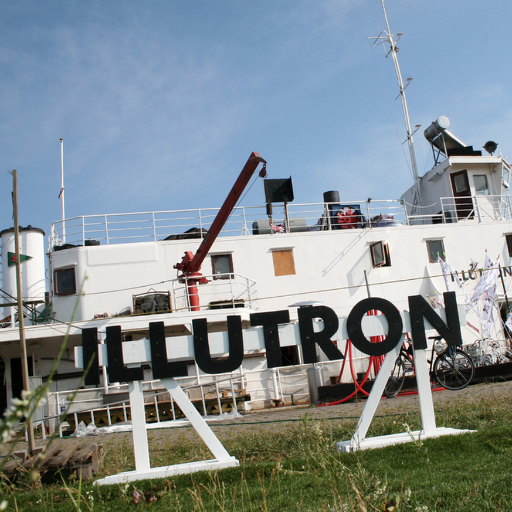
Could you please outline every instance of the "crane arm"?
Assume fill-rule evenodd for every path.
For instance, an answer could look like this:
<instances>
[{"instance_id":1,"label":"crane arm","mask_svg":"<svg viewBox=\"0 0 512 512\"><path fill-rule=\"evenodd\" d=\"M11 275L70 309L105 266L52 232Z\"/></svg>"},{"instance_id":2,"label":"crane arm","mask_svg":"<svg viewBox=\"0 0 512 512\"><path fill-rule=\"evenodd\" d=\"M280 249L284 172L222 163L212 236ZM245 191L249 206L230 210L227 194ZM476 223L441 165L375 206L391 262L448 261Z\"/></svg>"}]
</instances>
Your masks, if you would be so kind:
<instances>
[{"instance_id":1,"label":"crane arm","mask_svg":"<svg viewBox=\"0 0 512 512\"><path fill-rule=\"evenodd\" d=\"M198 271L216 239L236 205L240 197L257 168L260 163L266 164L266 161L256 152L252 152L249 158L227 197L194 256L191 252L186 252L181 262L173 266L187 275L192 274Z\"/></svg>"}]
</instances>

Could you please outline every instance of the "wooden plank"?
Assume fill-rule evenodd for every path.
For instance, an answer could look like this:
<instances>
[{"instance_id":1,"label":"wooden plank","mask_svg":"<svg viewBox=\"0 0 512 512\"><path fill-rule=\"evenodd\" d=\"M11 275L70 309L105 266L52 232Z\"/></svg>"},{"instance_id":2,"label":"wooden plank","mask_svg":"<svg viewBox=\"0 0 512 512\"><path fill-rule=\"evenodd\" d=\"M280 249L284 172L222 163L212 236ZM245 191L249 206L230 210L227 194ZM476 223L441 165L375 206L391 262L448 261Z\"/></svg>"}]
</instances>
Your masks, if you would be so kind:
<instances>
[{"instance_id":1,"label":"wooden plank","mask_svg":"<svg viewBox=\"0 0 512 512\"><path fill-rule=\"evenodd\" d=\"M84 445L74 454L69 463L75 466L81 465L87 463L91 464L93 472L98 470L100 457L99 454L101 448L102 451L102 445L98 445L95 443L89 443Z\"/></svg>"},{"instance_id":2,"label":"wooden plank","mask_svg":"<svg viewBox=\"0 0 512 512\"><path fill-rule=\"evenodd\" d=\"M45 452L41 455L42 459L39 463L39 465L44 464L46 460L50 457L51 457L60 450L59 446L55 444L49 446L46 452ZM29 458L24 462L23 466L27 469L31 469L32 468L34 464L34 460L38 460L40 459L33 458Z\"/></svg>"},{"instance_id":3,"label":"wooden plank","mask_svg":"<svg viewBox=\"0 0 512 512\"><path fill-rule=\"evenodd\" d=\"M45 461L41 467L41 469L46 469L61 468L65 466L73 455L77 448L73 443L71 443L49 458L45 457Z\"/></svg>"},{"instance_id":4,"label":"wooden plank","mask_svg":"<svg viewBox=\"0 0 512 512\"><path fill-rule=\"evenodd\" d=\"M45 471L54 471L59 469L76 470L78 475L84 480L89 480L93 477L93 473L98 471L100 463L104 454L102 444L92 443L87 443L80 447L75 443L70 443L65 446L59 446L55 445L49 446L47 451L39 465L38 469L41 473ZM18 459L10 459L5 463L1 473L6 475L26 473L27 470L32 469L33 465L37 458L35 457L25 461Z\"/></svg>"},{"instance_id":5,"label":"wooden plank","mask_svg":"<svg viewBox=\"0 0 512 512\"><path fill-rule=\"evenodd\" d=\"M72 471L76 471L77 478L81 479L83 481L87 481L92 479L93 477L93 472L94 472L91 464L86 464L82 465L71 466L68 468Z\"/></svg>"},{"instance_id":6,"label":"wooden plank","mask_svg":"<svg viewBox=\"0 0 512 512\"><path fill-rule=\"evenodd\" d=\"M24 461L28 459L29 457L28 450L19 450L13 452L12 457L16 459L20 459Z\"/></svg>"},{"instance_id":7,"label":"wooden plank","mask_svg":"<svg viewBox=\"0 0 512 512\"><path fill-rule=\"evenodd\" d=\"M15 471L20 468L23 468L22 460L12 459L5 463L2 469L2 473L6 475L11 473Z\"/></svg>"}]
</instances>

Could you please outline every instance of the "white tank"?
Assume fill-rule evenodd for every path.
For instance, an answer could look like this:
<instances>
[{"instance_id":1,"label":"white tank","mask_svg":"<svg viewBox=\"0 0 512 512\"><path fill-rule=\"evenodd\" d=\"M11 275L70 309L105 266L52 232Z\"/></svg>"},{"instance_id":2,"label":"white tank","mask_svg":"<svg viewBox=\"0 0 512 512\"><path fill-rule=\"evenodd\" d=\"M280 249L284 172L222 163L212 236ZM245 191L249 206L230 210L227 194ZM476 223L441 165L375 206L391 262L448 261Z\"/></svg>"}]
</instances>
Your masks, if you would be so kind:
<instances>
[{"instance_id":1,"label":"white tank","mask_svg":"<svg viewBox=\"0 0 512 512\"><path fill-rule=\"evenodd\" d=\"M22 295L24 301L30 302L36 306L38 302L43 303L45 299L46 284L45 279L45 271L44 230L30 226L24 228L20 226L19 231ZM16 282L16 265L12 263L15 256L15 250L14 227L0 232L0 236L2 247L2 289L4 293L14 297L14 303L17 297ZM10 307L4 307L4 318L9 317L13 312ZM3 297L2 302L8 302L8 297Z\"/></svg>"}]
</instances>

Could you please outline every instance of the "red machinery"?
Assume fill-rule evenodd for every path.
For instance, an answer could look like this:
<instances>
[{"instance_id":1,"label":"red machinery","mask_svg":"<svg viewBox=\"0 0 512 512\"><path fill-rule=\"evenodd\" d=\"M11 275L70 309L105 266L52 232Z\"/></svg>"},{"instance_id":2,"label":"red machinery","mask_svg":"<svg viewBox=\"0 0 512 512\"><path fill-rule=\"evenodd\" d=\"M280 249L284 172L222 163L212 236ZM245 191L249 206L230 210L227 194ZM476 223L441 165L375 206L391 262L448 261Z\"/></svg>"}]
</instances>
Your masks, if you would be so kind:
<instances>
[{"instance_id":1,"label":"red machinery","mask_svg":"<svg viewBox=\"0 0 512 512\"><path fill-rule=\"evenodd\" d=\"M263 163L264 165L260 172L260 177L266 177L266 161L256 152L252 152L249 158L208 231L205 236L195 255L190 251L186 252L181 262L176 264L173 268L177 269L183 273L178 277L186 282L190 306L192 311L200 311L197 284L206 284L208 281L199 271L203 262L221 230L225 224L236 204L259 164Z\"/></svg>"}]
</instances>

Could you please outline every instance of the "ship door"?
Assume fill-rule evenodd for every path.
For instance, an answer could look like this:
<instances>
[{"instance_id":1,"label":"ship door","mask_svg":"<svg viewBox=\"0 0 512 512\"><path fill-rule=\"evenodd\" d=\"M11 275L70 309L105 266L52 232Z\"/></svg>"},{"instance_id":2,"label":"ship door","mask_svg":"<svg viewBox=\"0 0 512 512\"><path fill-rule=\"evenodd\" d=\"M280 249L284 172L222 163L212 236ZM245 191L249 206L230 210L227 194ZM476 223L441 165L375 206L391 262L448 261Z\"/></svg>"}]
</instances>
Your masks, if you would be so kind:
<instances>
[{"instance_id":1,"label":"ship door","mask_svg":"<svg viewBox=\"0 0 512 512\"><path fill-rule=\"evenodd\" d=\"M455 202L455 206L458 219L464 219L468 218L472 219L474 216L474 209L469 182L467 171L463 170L450 175L451 179L453 193Z\"/></svg>"}]
</instances>

